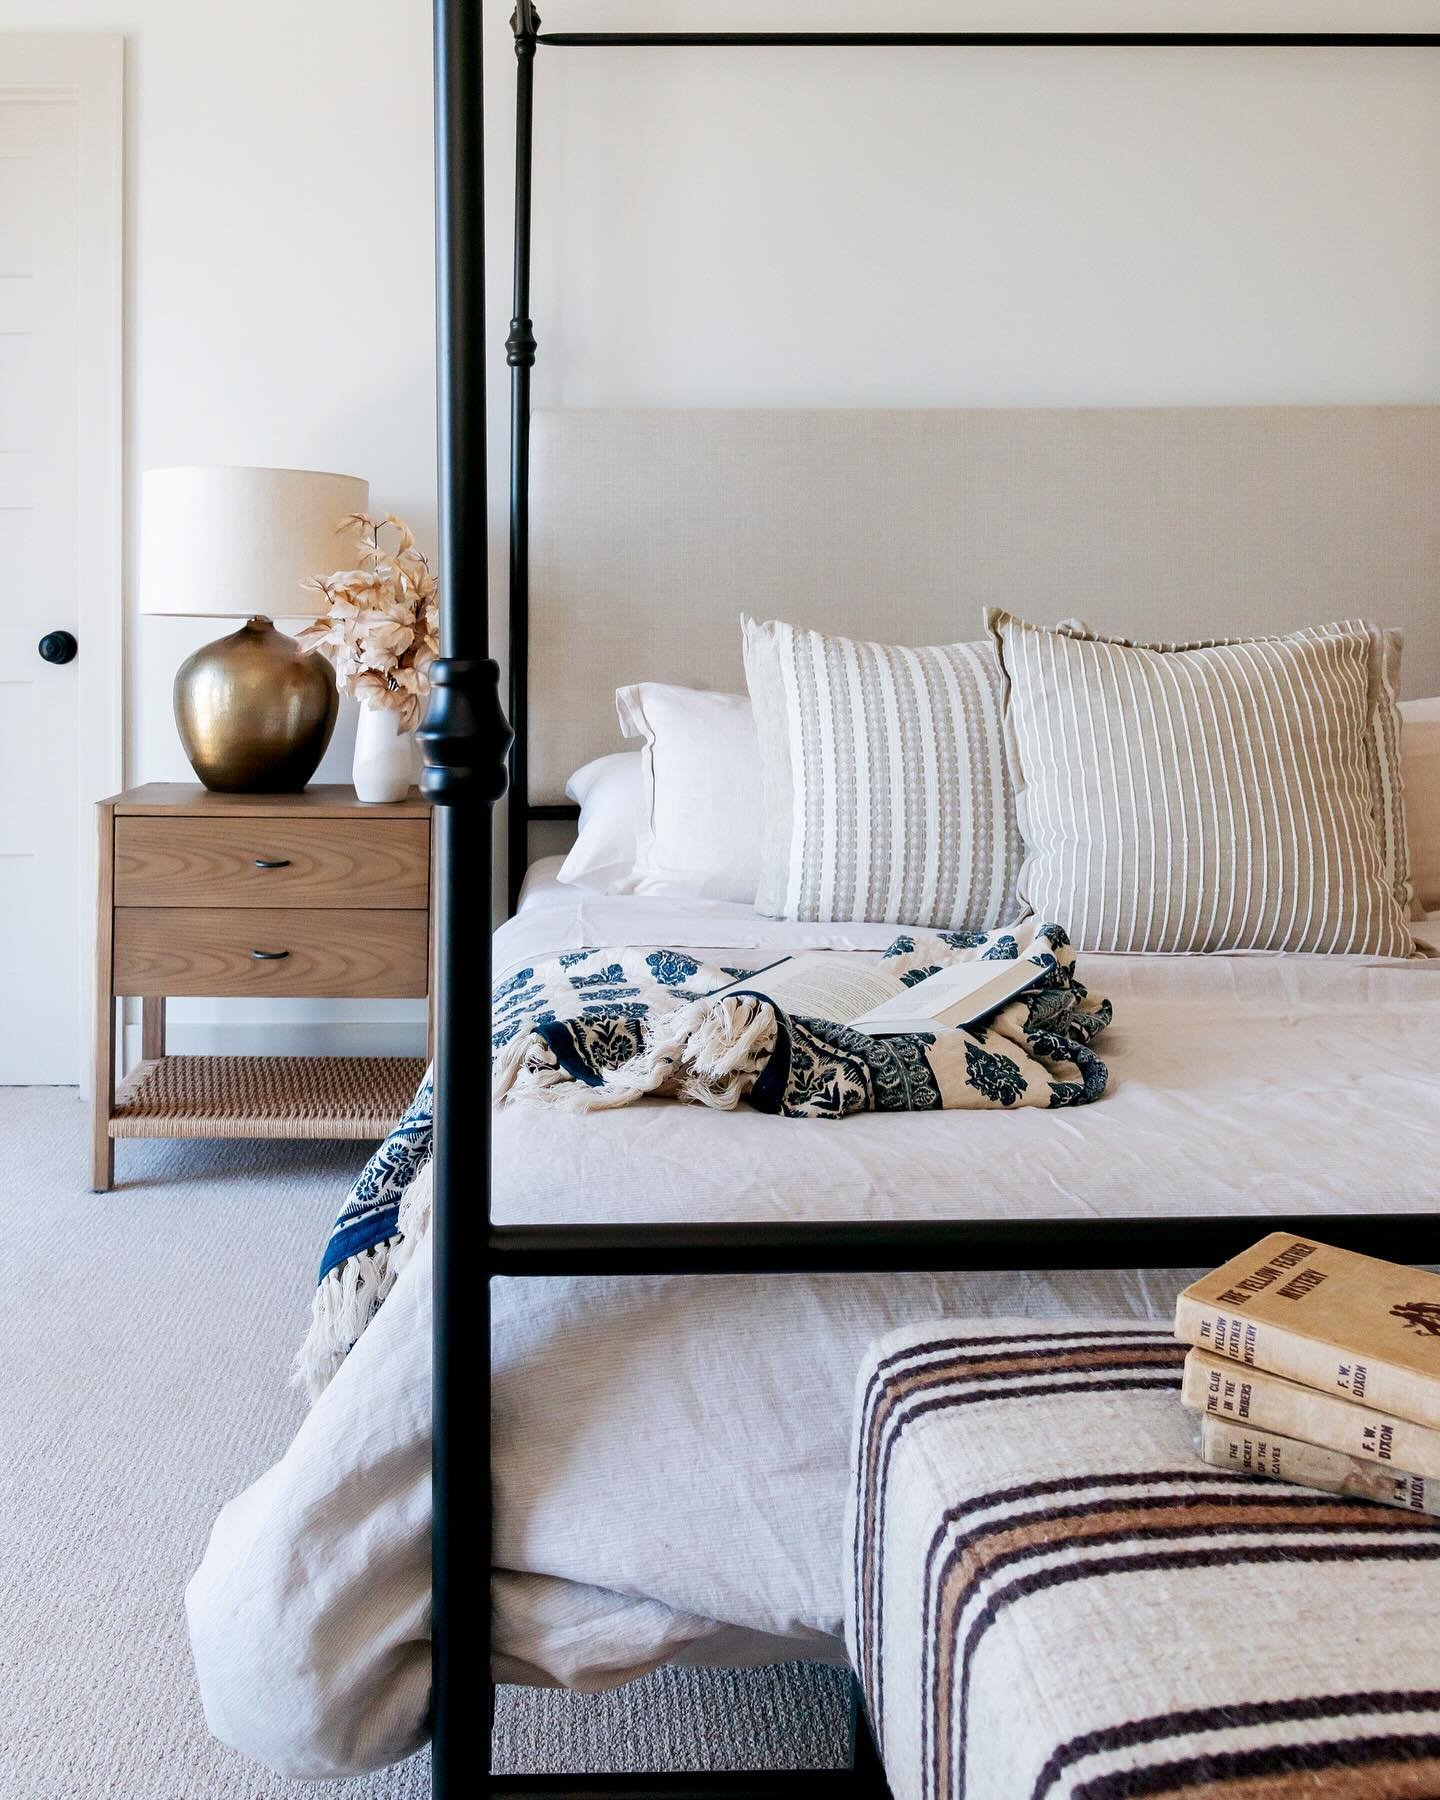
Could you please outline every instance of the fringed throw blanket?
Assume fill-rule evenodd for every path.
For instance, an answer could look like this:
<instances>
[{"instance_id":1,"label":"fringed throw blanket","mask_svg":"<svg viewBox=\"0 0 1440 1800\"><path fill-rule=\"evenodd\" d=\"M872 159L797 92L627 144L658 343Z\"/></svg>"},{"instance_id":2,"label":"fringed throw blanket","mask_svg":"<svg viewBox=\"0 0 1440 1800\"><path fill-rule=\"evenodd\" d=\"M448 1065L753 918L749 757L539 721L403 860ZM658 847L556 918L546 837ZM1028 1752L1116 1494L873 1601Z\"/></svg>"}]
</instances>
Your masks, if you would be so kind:
<instances>
[{"instance_id":1,"label":"fringed throw blanket","mask_svg":"<svg viewBox=\"0 0 1440 1800\"><path fill-rule=\"evenodd\" d=\"M790 1016L765 997L765 970L754 974L755 987L707 998L749 974L667 950L581 951L514 974L496 997L495 1094L504 1101L529 1098L584 1111L621 1106L654 1094L730 1110L743 1100L762 1111L795 1117L835 1119L855 1112L1067 1106L1100 1098L1107 1071L1087 1046L1111 1019L1108 1002L1092 998L1075 977L1073 951L1058 925L1027 923L994 933L903 934L883 953L831 952L883 964L911 987L956 962L1023 959L1037 967L1036 982L981 1027L875 1038L825 1020Z\"/></svg>"},{"instance_id":2,"label":"fringed throw blanket","mask_svg":"<svg viewBox=\"0 0 1440 1800\"><path fill-rule=\"evenodd\" d=\"M989 933L906 933L883 952L832 952L857 962L880 963L911 987L956 962L1026 960L1036 967L1035 981L981 1026L876 1038L822 1019L792 1016L765 998L765 971L699 961L678 949L578 949L517 970L499 983L493 997L494 1095L497 1103L538 1102L586 1112L624 1106L648 1097L669 1097L731 1110L741 1102L784 1117L835 1120L854 1113L1068 1106L1097 1101L1107 1089L1107 1068L1088 1046L1111 1020L1110 1002L1088 993L1075 974L1073 950L1060 926L1029 921ZM432 1091L428 1073L411 1107L358 1179L328 1241L298 1376L314 1395L324 1388L386 1295L428 1221ZM754 986L712 997L754 976Z\"/></svg>"}]
</instances>

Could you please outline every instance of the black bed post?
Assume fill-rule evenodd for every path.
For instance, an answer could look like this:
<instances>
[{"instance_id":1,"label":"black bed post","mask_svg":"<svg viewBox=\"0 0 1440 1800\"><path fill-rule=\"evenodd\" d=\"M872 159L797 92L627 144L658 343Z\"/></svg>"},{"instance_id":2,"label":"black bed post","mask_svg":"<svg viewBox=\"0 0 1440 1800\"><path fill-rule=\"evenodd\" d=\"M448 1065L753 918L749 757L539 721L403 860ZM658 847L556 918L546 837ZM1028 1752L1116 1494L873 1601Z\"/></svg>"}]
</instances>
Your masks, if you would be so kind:
<instances>
[{"instance_id":1,"label":"black bed post","mask_svg":"<svg viewBox=\"0 0 1440 1800\"><path fill-rule=\"evenodd\" d=\"M537 346L529 313L533 83L537 31L541 21L530 0L518 0L511 20L517 64L514 189L514 236L512 315L505 349L511 374L509 613L510 716L514 729L510 765L510 796L507 840L509 906L513 912L529 859L528 692L529 539L529 459L531 376Z\"/></svg>"},{"instance_id":2,"label":"black bed post","mask_svg":"<svg viewBox=\"0 0 1440 1800\"><path fill-rule=\"evenodd\" d=\"M432 697L419 733L425 763L420 786L436 807L435 1179L432 1236L434 1258L432 1628L433 1793L452 1800L476 1771L476 1712L489 1685L489 1308L490 1132L488 1059L494 804L504 790L509 732L500 703L498 665L488 657L482 0L435 0L438 458L442 657L432 667Z\"/></svg>"}]
</instances>

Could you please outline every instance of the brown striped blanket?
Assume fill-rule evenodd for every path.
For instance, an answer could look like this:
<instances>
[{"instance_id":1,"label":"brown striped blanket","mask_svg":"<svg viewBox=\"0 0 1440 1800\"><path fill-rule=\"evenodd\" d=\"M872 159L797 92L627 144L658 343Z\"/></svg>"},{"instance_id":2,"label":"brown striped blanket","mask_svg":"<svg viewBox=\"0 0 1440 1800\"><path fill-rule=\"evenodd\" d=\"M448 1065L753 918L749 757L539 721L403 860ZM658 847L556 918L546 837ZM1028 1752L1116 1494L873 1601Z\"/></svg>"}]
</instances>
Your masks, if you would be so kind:
<instances>
[{"instance_id":1,"label":"brown striped blanket","mask_svg":"<svg viewBox=\"0 0 1440 1800\"><path fill-rule=\"evenodd\" d=\"M1036 1328L1035 1322L949 1322L895 1332L872 1348L857 1388L851 1529L847 1537L847 1633L895 1800L1120 1800L1120 1796L1390 1800L1440 1795L1440 1522L1209 1468L1197 1459L1193 1424L1177 1399L1184 1350L1162 1329L1117 1325Z\"/></svg>"}]
</instances>

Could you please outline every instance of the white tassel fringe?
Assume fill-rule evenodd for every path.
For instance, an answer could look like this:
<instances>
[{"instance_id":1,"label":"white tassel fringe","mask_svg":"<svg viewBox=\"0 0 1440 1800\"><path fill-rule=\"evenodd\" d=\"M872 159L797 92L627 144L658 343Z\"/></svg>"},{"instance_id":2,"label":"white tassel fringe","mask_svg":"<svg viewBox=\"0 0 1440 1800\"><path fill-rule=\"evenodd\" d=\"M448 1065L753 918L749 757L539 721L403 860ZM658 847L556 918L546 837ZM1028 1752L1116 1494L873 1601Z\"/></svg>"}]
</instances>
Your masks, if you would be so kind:
<instances>
[{"instance_id":1,"label":"white tassel fringe","mask_svg":"<svg viewBox=\"0 0 1440 1800\"><path fill-rule=\"evenodd\" d=\"M492 1091L496 1101L535 1100L579 1113L622 1107L650 1094L678 1098L722 1110L734 1110L750 1089L774 1047L778 1031L774 1007L755 996L743 995L714 1000L702 999L664 1015L647 1030L645 1050L630 1063L609 1074L599 1087L572 1078L556 1065L545 1045L530 1035L506 1047L497 1058Z\"/></svg>"},{"instance_id":2,"label":"white tassel fringe","mask_svg":"<svg viewBox=\"0 0 1440 1800\"><path fill-rule=\"evenodd\" d=\"M399 1205L396 1234L368 1252L349 1257L332 1269L314 1291L309 1329L293 1365L292 1383L305 1391L312 1403L323 1393L395 1284L429 1227L433 1189L433 1164L428 1161L407 1189Z\"/></svg>"}]
</instances>

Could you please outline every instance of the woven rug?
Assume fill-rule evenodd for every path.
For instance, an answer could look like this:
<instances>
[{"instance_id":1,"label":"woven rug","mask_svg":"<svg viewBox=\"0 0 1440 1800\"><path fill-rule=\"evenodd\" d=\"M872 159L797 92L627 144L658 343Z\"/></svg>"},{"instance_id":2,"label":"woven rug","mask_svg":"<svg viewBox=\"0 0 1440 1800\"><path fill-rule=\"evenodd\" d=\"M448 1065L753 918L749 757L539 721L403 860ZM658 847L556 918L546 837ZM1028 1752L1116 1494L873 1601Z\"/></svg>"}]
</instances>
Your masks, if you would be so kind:
<instances>
[{"instance_id":1,"label":"woven rug","mask_svg":"<svg viewBox=\"0 0 1440 1800\"><path fill-rule=\"evenodd\" d=\"M116 1146L117 1192L98 1196L85 1190L88 1112L71 1089L0 1089L0 1241L10 1259L0 1372L0 1800L420 1800L429 1793L428 1757L374 1777L328 1784L285 1782L221 1747L204 1730L183 1621L182 1593L219 1506L275 1459L296 1427L300 1402L286 1385L290 1354L308 1316L314 1250L368 1149L364 1144L123 1141ZM505 1688L497 1706L497 1762L508 1772L819 1765L839 1760L846 1727L846 1684L833 1671L798 1664L755 1673L667 1671L599 1697ZM221 1255L243 1225L244 1254Z\"/></svg>"}]
</instances>

